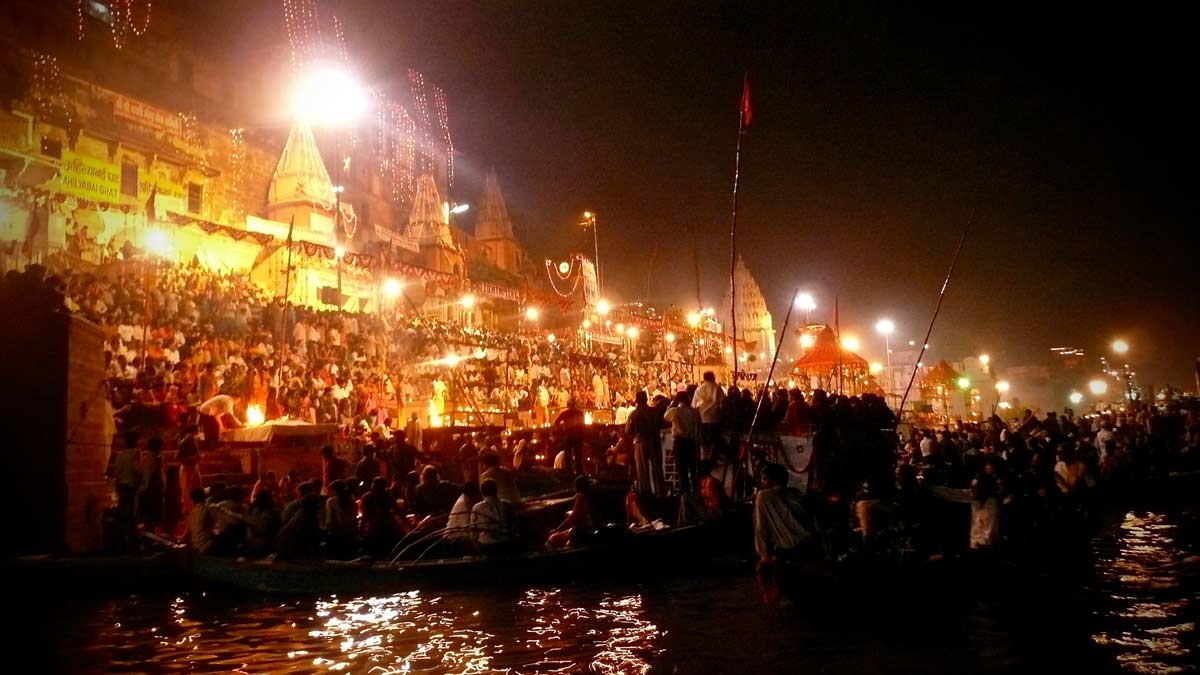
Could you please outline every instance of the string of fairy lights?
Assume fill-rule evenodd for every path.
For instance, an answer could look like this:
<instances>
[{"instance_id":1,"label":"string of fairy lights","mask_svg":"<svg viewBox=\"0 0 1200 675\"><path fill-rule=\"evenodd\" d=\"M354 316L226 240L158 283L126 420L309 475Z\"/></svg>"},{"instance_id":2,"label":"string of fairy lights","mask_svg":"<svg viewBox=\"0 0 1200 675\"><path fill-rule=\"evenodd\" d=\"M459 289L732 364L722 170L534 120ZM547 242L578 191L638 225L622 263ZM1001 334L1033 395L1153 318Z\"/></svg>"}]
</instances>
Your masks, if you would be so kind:
<instances>
[{"instance_id":1,"label":"string of fairy lights","mask_svg":"<svg viewBox=\"0 0 1200 675\"><path fill-rule=\"evenodd\" d=\"M245 218L246 213L242 189L245 172L246 152L245 133L243 128L231 128L230 133L230 154L231 176L229 188L231 204L235 220L239 222Z\"/></svg>"},{"instance_id":2,"label":"string of fairy lights","mask_svg":"<svg viewBox=\"0 0 1200 675\"><path fill-rule=\"evenodd\" d=\"M434 86L433 91L433 96L439 127L442 133L442 138L444 145L447 170L447 183L452 187L454 179L454 153L453 144L450 132L448 108L444 91L439 87Z\"/></svg>"},{"instance_id":3,"label":"string of fairy lights","mask_svg":"<svg viewBox=\"0 0 1200 675\"><path fill-rule=\"evenodd\" d=\"M139 37L145 34L149 28L153 11L153 0L145 0L144 3L137 0L110 0L108 7L110 30L115 49L122 49L131 37ZM77 39L82 40L86 32L87 0L76 0L77 18ZM140 21L137 15L139 6L142 6Z\"/></svg>"},{"instance_id":4,"label":"string of fairy lights","mask_svg":"<svg viewBox=\"0 0 1200 675\"><path fill-rule=\"evenodd\" d=\"M33 58L33 76L32 97L39 115L62 119L67 130L75 127L72 108L65 100L62 74L57 58L46 53L36 53Z\"/></svg>"},{"instance_id":5,"label":"string of fairy lights","mask_svg":"<svg viewBox=\"0 0 1200 675\"><path fill-rule=\"evenodd\" d=\"M366 132L367 145L373 156L368 165L377 169L388 190L391 201L398 204L412 203L420 175L435 172L444 164L447 187L452 187L455 175L453 141L450 130L447 100L443 90L428 85L423 74L412 68L407 72L408 92L404 103L376 87L370 93L376 107L372 122L375 128ZM344 65L351 63L344 24L336 14L322 20L318 0L281 0L293 72L299 72L323 53L329 52ZM357 148L361 139L358 134L362 130L350 129L347 133L351 149Z\"/></svg>"}]
</instances>

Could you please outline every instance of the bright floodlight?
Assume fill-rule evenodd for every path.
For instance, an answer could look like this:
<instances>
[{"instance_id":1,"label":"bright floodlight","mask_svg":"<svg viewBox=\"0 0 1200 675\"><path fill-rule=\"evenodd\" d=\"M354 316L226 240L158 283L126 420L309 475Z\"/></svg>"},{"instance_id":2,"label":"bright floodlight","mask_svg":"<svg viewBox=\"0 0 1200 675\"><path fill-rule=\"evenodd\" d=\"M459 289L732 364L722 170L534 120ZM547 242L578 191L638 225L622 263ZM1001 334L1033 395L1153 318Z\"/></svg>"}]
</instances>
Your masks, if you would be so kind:
<instances>
[{"instance_id":1,"label":"bright floodlight","mask_svg":"<svg viewBox=\"0 0 1200 675\"><path fill-rule=\"evenodd\" d=\"M1069 399L1072 404L1077 405L1083 401L1083 394L1077 391L1073 391L1069 396Z\"/></svg>"},{"instance_id":2,"label":"bright floodlight","mask_svg":"<svg viewBox=\"0 0 1200 675\"><path fill-rule=\"evenodd\" d=\"M1116 339L1112 344L1112 350L1117 354L1124 354L1129 351L1129 347L1128 343L1121 339Z\"/></svg>"},{"instance_id":3,"label":"bright floodlight","mask_svg":"<svg viewBox=\"0 0 1200 675\"><path fill-rule=\"evenodd\" d=\"M696 328L700 324L701 318L698 313L692 312L687 315L687 321L688 325L692 328Z\"/></svg>"},{"instance_id":4,"label":"bright floodlight","mask_svg":"<svg viewBox=\"0 0 1200 675\"><path fill-rule=\"evenodd\" d=\"M611 311L611 306L609 302L605 299L601 299L597 302L596 309L598 314L602 315L606 315Z\"/></svg>"},{"instance_id":5,"label":"bright floodlight","mask_svg":"<svg viewBox=\"0 0 1200 675\"><path fill-rule=\"evenodd\" d=\"M1106 393L1108 389L1108 384L1105 380L1099 379L1095 379L1089 382L1089 389L1093 395L1100 396Z\"/></svg>"},{"instance_id":6,"label":"bright floodlight","mask_svg":"<svg viewBox=\"0 0 1200 675\"><path fill-rule=\"evenodd\" d=\"M450 209L450 213L455 214L460 214L465 212L469 210L470 206L468 203L457 204L457 205Z\"/></svg>"},{"instance_id":7,"label":"bright floodlight","mask_svg":"<svg viewBox=\"0 0 1200 675\"><path fill-rule=\"evenodd\" d=\"M869 366L869 370L871 374L877 374L881 372L884 367L882 363L876 362L871 362Z\"/></svg>"},{"instance_id":8,"label":"bright floodlight","mask_svg":"<svg viewBox=\"0 0 1200 675\"><path fill-rule=\"evenodd\" d=\"M336 246L334 251L335 253L335 257L340 260L343 259L346 253L346 249L341 246Z\"/></svg>"},{"instance_id":9,"label":"bright floodlight","mask_svg":"<svg viewBox=\"0 0 1200 675\"><path fill-rule=\"evenodd\" d=\"M619 334L624 335L626 332L626 326L622 323L618 323L615 327L615 331Z\"/></svg>"},{"instance_id":10,"label":"bright floodlight","mask_svg":"<svg viewBox=\"0 0 1200 675\"><path fill-rule=\"evenodd\" d=\"M965 377L960 377L957 381L958 387L965 390L969 388L971 383L969 379Z\"/></svg>"},{"instance_id":11,"label":"bright floodlight","mask_svg":"<svg viewBox=\"0 0 1200 675\"><path fill-rule=\"evenodd\" d=\"M476 302L476 297L472 294L468 293L462 297L459 301L460 305L465 308L469 309L475 306Z\"/></svg>"},{"instance_id":12,"label":"bright floodlight","mask_svg":"<svg viewBox=\"0 0 1200 675\"><path fill-rule=\"evenodd\" d=\"M982 366L988 366L990 362L990 357L987 353L979 355L978 360Z\"/></svg>"},{"instance_id":13,"label":"bright floodlight","mask_svg":"<svg viewBox=\"0 0 1200 675\"><path fill-rule=\"evenodd\" d=\"M841 341L844 349L851 351L857 351L860 346L859 340L853 336L848 336L841 339Z\"/></svg>"},{"instance_id":14,"label":"bright floodlight","mask_svg":"<svg viewBox=\"0 0 1200 675\"><path fill-rule=\"evenodd\" d=\"M1009 382L1005 380L1000 380L995 385L998 392L1002 394L1008 392L1010 388Z\"/></svg>"},{"instance_id":15,"label":"bright floodlight","mask_svg":"<svg viewBox=\"0 0 1200 675\"><path fill-rule=\"evenodd\" d=\"M889 319L880 319L875 326L877 332L884 335L889 335L894 332L895 328L894 322Z\"/></svg>"},{"instance_id":16,"label":"bright floodlight","mask_svg":"<svg viewBox=\"0 0 1200 675\"><path fill-rule=\"evenodd\" d=\"M393 298L398 297L402 291L403 285L398 279L392 278L387 278L383 284L383 291L386 296Z\"/></svg>"},{"instance_id":17,"label":"bright floodlight","mask_svg":"<svg viewBox=\"0 0 1200 675\"><path fill-rule=\"evenodd\" d=\"M452 368L456 367L460 363L461 359L457 354L451 352L445 359L445 364Z\"/></svg>"},{"instance_id":18,"label":"bright floodlight","mask_svg":"<svg viewBox=\"0 0 1200 675\"><path fill-rule=\"evenodd\" d=\"M815 299L811 293L802 293L797 296L796 306L803 311L811 311L816 309Z\"/></svg>"},{"instance_id":19,"label":"bright floodlight","mask_svg":"<svg viewBox=\"0 0 1200 675\"><path fill-rule=\"evenodd\" d=\"M152 229L145 234L145 247L153 254L160 257L166 257L170 249L170 243L167 235L162 229Z\"/></svg>"},{"instance_id":20,"label":"bright floodlight","mask_svg":"<svg viewBox=\"0 0 1200 675\"><path fill-rule=\"evenodd\" d=\"M590 220L593 218L593 213L589 211L585 211L583 215L585 219Z\"/></svg>"},{"instance_id":21,"label":"bright floodlight","mask_svg":"<svg viewBox=\"0 0 1200 675\"><path fill-rule=\"evenodd\" d=\"M531 306L526 308L525 313L525 318L530 321L536 321L539 319L540 313L539 309L535 306Z\"/></svg>"},{"instance_id":22,"label":"bright floodlight","mask_svg":"<svg viewBox=\"0 0 1200 675\"><path fill-rule=\"evenodd\" d=\"M592 325L591 321L588 319L584 319L582 323L582 328L585 330L590 329Z\"/></svg>"},{"instance_id":23,"label":"bright floodlight","mask_svg":"<svg viewBox=\"0 0 1200 675\"><path fill-rule=\"evenodd\" d=\"M628 336L635 341L639 337L640 333L639 327L632 326L627 329Z\"/></svg>"},{"instance_id":24,"label":"bright floodlight","mask_svg":"<svg viewBox=\"0 0 1200 675\"><path fill-rule=\"evenodd\" d=\"M676 337L673 333L669 332L664 335L664 339L667 344L670 344L675 342Z\"/></svg>"},{"instance_id":25,"label":"bright floodlight","mask_svg":"<svg viewBox=\"0 0 1200 675\"><path fill-rule=\"evenodd\" d=\"M551 333L547 335L547 342L551 343L552 345L555 341L556 343L556 338L555 334Z\"/></svg>"},{"instance_id":26,"label":"bright floodlight","mask_svg":"<svg viewBox=\"0 0 1200 675\"><path fill-rule=\"evenodd\" d=\"M306 124L337 126L351 123L364 113L367 107L366 93L354 77L347 71L327 67L320 68L300 77L296 83L292 93L293 114Z\"/></svg>"},{"instance_id":27,"label":"bright floodlight","mask_svg":"<svg viewBox=\"0 0 1200 675\"><path fill-rule=\"evenodd\" d=\"M815 343L815 339L812 335L808 333L803 333L800 338L800 344L803 349L807 349L812 347Z\"/></svg>"}]
</instances>

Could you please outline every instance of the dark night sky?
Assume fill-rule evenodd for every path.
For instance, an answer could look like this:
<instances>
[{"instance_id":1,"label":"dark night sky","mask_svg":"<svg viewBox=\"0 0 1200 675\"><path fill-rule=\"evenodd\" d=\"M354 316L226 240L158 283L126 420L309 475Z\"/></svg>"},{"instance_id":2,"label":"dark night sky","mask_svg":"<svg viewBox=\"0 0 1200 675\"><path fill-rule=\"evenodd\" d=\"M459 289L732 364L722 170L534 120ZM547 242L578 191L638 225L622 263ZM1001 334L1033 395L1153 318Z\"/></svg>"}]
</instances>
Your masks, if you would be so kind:
<instances>
[{"instance_id":1,"label":"dark night sky","mask_svg":"<svg viewBox=\"0 0 1200 675\"><path fill-rule=\"evenodd\" d=\"M1198 150L1190 97L1194 73L1187 16L1125 8L1118 15L1095 3L1049 9L1046 4L844 7L796 3L521 1L375 2L326 0L346 18L352 51L370 61L375 80L402 79L405 66L417 66L447 90L460 170L454 200L476 201L485 169L495 165L522 237L540 255L590 249L590 237L574 226L585 207L600 212L601 260L614 299L640 298L654 241L662 247L653 277L660 300L691 305L695 299L688 228L697 232L705 304L717 304L727 285L730 191L741 72L749 70L756 114L744 147L739 245L780 323L793 288L813 290L824 314L839 295L843 332L861 335L867 357L883 356L871 327L880 315L893 317L903 340L923 335L936 294L965 221L974 210L978 218L933 338L932 359L990 351L997 367L1048 361L1049 347L1070 344L1098 356L1114 336L1127 338L1142 382L1191 384L1191 359L1200 355L1200 295L1184 281L1196 282L1197 199L1185 175Z\"/></svg>"}]
</instances>

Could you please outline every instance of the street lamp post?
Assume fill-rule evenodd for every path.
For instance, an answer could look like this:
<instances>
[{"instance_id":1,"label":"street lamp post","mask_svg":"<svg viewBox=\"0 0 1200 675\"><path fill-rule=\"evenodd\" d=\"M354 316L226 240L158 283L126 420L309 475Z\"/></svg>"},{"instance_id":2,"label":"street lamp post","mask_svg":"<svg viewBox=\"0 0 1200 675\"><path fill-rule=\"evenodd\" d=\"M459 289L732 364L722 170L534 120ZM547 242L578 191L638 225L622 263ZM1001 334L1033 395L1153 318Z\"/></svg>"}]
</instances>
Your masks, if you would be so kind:
<instances>
[{"instance_id":1,"label":"street lamp post","mask_svg":"<svg viewBox=\"0 0 1200 675\"><path fill-rule=\"evenodd\" d=\"M296 119L304 124L334 128L343 128L353 124L367 108L367 97L365 91L350 72L336 68L320 68L301 76L292 92L292 108ZM334 218L335 240L341 239L343 234L341 205L343 168L348 160L341 155L340 136L335 143L336 160L334 170ZM346 251L341 244L334 249L337 260L337 276L338 310L342 310L342 260Z\"/></svg>"},{"instance_id":2,"label":"street lamp post","mask_svg":"<svg viewBox=\"0 0 1200 675\"><path fill-rule=\"evenodd\" d=\"M890 348L890 334L894 332L895 326L894 322L889 319L884 318L879 320L876 325L876 330L884 336L885 342L886 361L888 376L888 385L885 393L890 396L893 392L894 384L894 374L892 360L892 352Z\"/></svg>"}]
</instances>

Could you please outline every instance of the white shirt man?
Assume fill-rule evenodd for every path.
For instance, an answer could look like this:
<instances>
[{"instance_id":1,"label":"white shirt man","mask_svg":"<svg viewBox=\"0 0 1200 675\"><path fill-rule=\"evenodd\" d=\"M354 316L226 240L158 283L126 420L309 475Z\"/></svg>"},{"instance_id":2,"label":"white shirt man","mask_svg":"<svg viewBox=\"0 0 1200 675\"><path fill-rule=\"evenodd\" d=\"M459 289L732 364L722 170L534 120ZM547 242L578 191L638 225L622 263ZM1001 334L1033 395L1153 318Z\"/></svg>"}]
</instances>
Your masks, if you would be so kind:
<instances>
[{"instance_id":1,"label":"white shirt man","mask_svg":"<svg viewBox=\"0 0 1200 675\"><path fill-rule=\"evenodd\" d=\"M483 546L502 544L512 541L515 530L515 512L512 505L499 499L495 493L495 484L491 483L491 495L485 494L483 499L472 508L471 523L475 531L479 544ZM484 488L485 493L490 491Z\"/></svg>"},{"instance_id":2,"label":"white shirt man","mask_svg":"<svg viewBox=\"0 0 1200 675\"><path fill-rule=\"evenodd\" d=\"M706 377L702 384L698 387L693 397L692 406L699 411L701 424L714 424L719 423L722 404L725 397L724 393L716 383L714 379L708 379L706 372Z\"/></svg>"}]
</instances>

